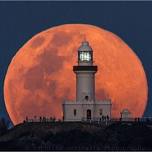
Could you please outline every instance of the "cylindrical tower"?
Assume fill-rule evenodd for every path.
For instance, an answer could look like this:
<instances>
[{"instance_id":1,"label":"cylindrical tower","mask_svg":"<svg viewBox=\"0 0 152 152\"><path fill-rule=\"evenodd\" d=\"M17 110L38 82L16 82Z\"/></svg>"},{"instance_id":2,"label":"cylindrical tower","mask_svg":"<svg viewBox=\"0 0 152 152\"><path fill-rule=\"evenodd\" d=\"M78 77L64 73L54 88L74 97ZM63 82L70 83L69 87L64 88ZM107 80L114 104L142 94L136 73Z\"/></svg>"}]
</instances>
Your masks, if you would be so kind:
<instances>
[{"instance_id":1,"label":"cylindrical tower","mask_svg":"<svg viewBox=\"0 0 152 152\"><path fill-rule=\"evenodd\" d=\"M97 66L93 65L93 51L91 47L90 47L88 42L87 41L83 41L81 45L78 50L78 65L74 66L73 65L73 70L76 74L76 101L78 102L91 101L95 101L95 74L97 71Z\"/></svg>"}]
</instances>

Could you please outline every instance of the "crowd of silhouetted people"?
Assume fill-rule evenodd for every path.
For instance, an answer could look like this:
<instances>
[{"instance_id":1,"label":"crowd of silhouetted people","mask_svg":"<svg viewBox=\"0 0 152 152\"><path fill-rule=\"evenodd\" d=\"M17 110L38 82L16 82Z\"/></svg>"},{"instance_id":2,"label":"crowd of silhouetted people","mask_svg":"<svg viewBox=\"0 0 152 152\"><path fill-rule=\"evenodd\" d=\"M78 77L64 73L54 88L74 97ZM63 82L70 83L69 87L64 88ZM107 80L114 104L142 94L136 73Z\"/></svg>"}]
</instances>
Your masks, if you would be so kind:
<instances>
[{"instance_id":1,"label":"crowd of silhouetted people","mask_svg":"<svg viewBox=\"0 0 152 152\"><path fill-rule=\"evenodd\" d=\"M34 116L33 118L29 118L27 115L24 121L23 120L24 124L26 122L60 122L63 120L59 119L54 118L56 117L52 117L38 116L40 117ZM114 122L123 121L122 118L109 118L108 114L107 116L101 116L101 118L98 118L93 120L85 118L82 118L82 122L111 122L109 121ZM152 122L152 118L150 117L144 117L142 118L129 118L128 121L137 122Z\"/></svg>"},{"instance_id":2,"label":"crowd of silhouetted people","mask_svg":"<svg viewBox=\"0 0 152 152\"><path fill-rule=\"evenodd\" d=\"M24 121L25 122L53 122L57 121L55 117L50 117L49 118L47 117L42 116L44 117L41 116L37 117L38 116L34 116L34 118L29 118L27 115ZM58 121L59 121L59 120L58 119Z\"/></svg>"}]
</instances>

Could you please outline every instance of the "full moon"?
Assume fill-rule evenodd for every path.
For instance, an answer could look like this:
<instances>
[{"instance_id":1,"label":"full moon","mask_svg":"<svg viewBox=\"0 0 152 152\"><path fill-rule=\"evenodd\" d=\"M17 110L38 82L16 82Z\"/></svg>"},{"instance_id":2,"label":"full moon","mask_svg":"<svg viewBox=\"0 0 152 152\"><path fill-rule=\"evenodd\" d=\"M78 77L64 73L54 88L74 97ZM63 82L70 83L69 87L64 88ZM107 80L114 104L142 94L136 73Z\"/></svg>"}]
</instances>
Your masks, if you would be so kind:
<instances>
[{"instance_id":1,"label":"full moon","mask_svg":"<svg viewBox=\"0 0 152 152\"><path fill-rule=\"evenodd\" d=\"M9 65L5 78L4 85L4 98L7 111L13 123L17 124L23 121L27 117L32 118L35 116L55 117L58 119L62 119L62 104L64 100L75 100L76 85L75 84L75 75L72 70L73 66L77 64L77 50L84 38L84 34L94 52L94 62L98 67L98 71L95 77L96 81L96 100L102 100L111 99L112 103L112 117L120 117L120 112L124 109L131 111L133 117L141 117L144 113L147 102L147 98L148 90L146 76L141 62L133 51L124 41L114 34L106 30L92 25L82 24L66 24L64 25L56 26L41 32L32 37L23 47L19 49Z\"/></svg>"}]
</instances>

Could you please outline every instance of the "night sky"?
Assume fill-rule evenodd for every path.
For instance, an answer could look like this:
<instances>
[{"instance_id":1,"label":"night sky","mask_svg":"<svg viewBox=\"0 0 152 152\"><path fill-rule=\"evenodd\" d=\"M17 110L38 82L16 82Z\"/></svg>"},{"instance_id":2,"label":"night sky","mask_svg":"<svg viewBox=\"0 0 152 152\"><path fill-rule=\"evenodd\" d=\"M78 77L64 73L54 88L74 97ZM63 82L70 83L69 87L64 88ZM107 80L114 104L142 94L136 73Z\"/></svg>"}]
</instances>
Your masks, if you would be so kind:
<instances>
[{"instance_id":1,"label":"night sky","mask_svg":"<svg viewBox=\"0 0 152 152\"><path fill-rule=\"evenodd\" d=\"M3 94L3 84L5 76L8 66L18 49L22 47L31 37L40 32L54 26L64 24L75 23L79 23L90 24L98 26L108 30L114 33L123 39L135 52L140 59L144 67L147 77L149 90L148 103L144 116L152 116L152 72L151 74L152 68L152 2L99 2L79 2L81 1L74 2L69 2L0 2L0 117L8 118L7 111L6 113Z\"/></svg>"}]
</instances>

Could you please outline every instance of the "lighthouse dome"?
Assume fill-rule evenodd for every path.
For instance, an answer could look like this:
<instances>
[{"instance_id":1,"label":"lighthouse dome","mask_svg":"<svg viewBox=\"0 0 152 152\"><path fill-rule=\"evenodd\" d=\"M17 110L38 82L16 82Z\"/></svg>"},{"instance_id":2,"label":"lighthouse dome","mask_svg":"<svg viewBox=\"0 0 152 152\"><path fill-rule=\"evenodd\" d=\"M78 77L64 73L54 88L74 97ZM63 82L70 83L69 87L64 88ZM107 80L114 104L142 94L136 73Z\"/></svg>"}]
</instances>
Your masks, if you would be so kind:
<instances>
[{"instance_id":1,"label":"lighthouse dome","mask_svg":"<svg viewBox=\"0 0 152 152\"><path fill-rule=\"evenodd\" d=\"M92 51L92 48L90 46L88 41L83 41L81 44L81 45L78 50L79 51Z\"/></svg>"}]
</instances>

